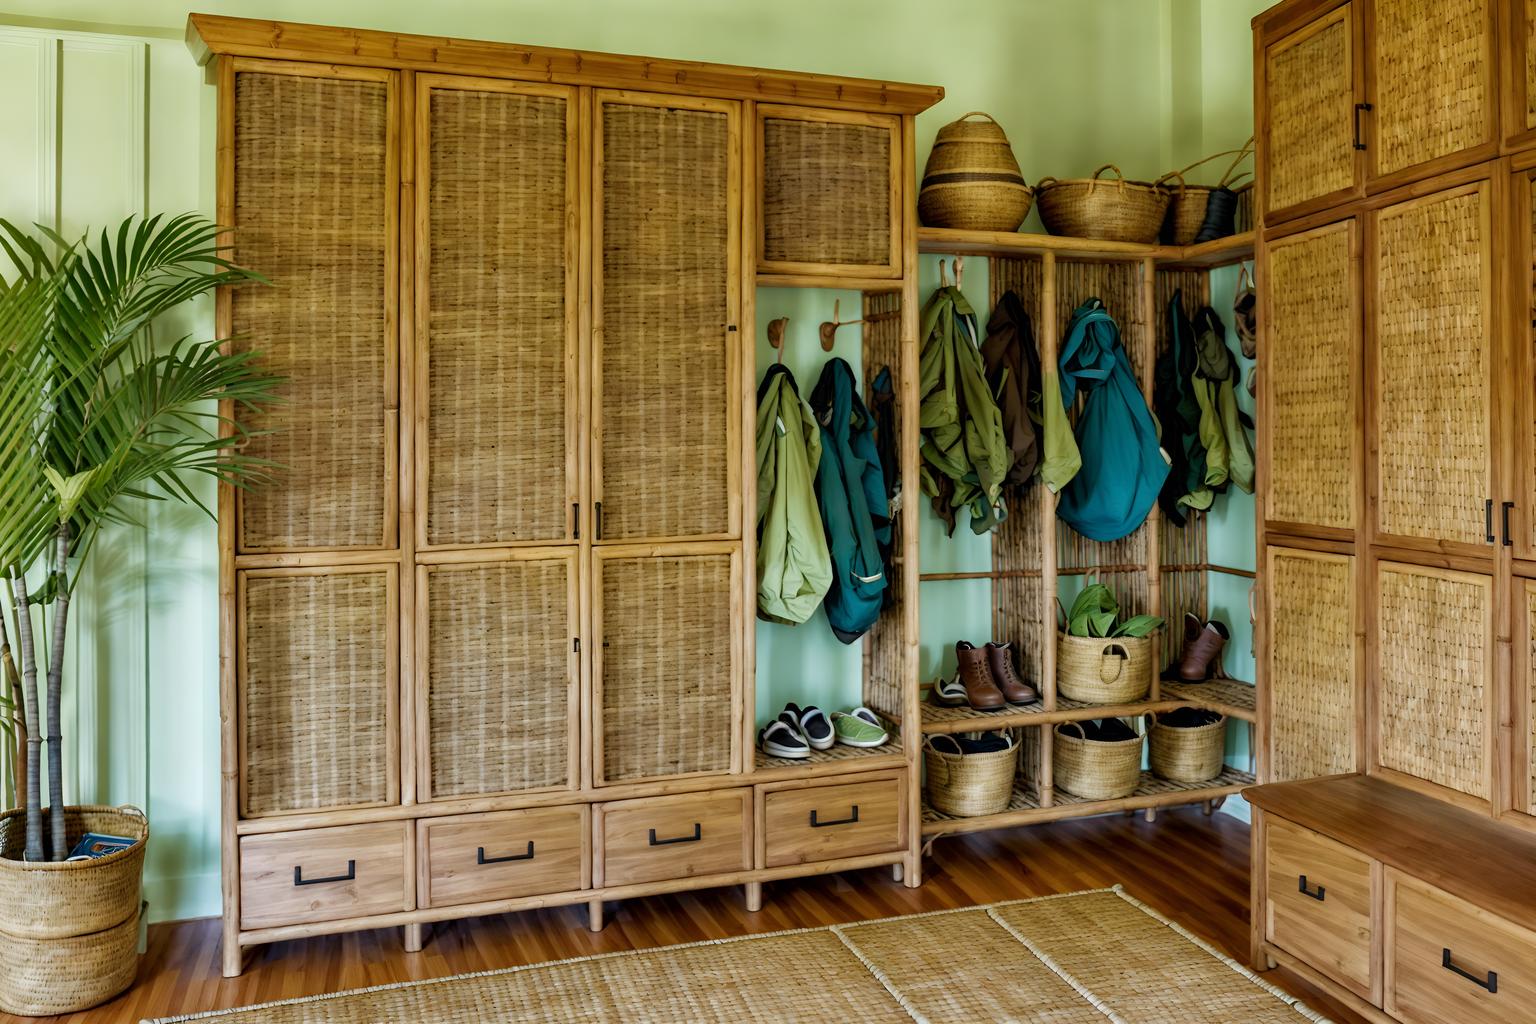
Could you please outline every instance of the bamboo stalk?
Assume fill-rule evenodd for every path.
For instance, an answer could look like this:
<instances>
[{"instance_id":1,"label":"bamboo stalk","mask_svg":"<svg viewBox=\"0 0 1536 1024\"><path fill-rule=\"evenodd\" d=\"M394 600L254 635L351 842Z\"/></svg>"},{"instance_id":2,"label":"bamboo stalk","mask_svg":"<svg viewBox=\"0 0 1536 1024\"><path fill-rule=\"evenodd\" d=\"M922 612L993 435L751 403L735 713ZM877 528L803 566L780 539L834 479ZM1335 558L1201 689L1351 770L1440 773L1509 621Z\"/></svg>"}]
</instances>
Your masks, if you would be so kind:
<instances>
[{"instance_id":1,"label":"bamboo stalk","mask_svg":"<svg viewBox=\"0 0 1536 1024\"><path fill-rule=\"evenodd\" d=\"M21 680L14 660L4 610L0 608L0 680L12 708L8 713L13 739L13 748L10 752L11 794L14 806L25 806L27 789L25 774L26 755L25 744L28 735L22 710ZM14 608L14 593L7 578L6 585L10 605Z\"/></svg>"},{"instance_id":2,"label":"bamboo stalk","mask_svg":"<svg viewBox=\"0 0 1536 1024\"><path fill-rule=\"evenodd\" d=\"M32 863L44 860L41 817L40 784L41 739L38 718L36 683L37 671L25 576L18 567L12 567L12 583L17 613L18 644L22 663L22 700L27 729L25 766L27 785L25 860Z\"/></svg>"},{"instance_id":3,"label":"bamboo stalk","mask_svg":"<svg viewBox=\"0 0 1536 1024\"><path fill-rule=\"evenodd\" d=\"M63 792L61 710L63 665L69 604L68 565L70 526L66 517L59 525L56 536L55 595L55 608L47 683L48 734L47 739L51 841L50 854L53 861L63 861L68 854Z\"/></svg>"}]
</instances>

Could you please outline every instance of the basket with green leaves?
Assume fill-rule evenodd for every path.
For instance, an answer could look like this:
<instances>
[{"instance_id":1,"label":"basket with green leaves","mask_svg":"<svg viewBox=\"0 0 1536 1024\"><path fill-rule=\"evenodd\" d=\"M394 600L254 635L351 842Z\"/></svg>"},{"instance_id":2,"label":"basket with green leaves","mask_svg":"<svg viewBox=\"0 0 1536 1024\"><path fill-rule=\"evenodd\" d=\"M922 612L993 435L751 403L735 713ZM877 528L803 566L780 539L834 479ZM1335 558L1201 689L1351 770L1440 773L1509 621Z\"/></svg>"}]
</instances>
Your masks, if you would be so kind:
<instances>
[{"instance_id":1,"label":"basket with green leaves","mask_svg":"<svg viewBox=\"0 0 1536 1024\"><path fill-rule=\"evenodd\" d=\"M1098 704L1118 704L1142 700L1150 690L1154 669L1157 632L1164 624L1161 618L1145 614L1122 619L1120 606L1111 588L1095 582L1079 593L1070 609L1062 613L1062 627L1058 632L1057 693L1066 699Z\"/></svg>"}]
</instances>

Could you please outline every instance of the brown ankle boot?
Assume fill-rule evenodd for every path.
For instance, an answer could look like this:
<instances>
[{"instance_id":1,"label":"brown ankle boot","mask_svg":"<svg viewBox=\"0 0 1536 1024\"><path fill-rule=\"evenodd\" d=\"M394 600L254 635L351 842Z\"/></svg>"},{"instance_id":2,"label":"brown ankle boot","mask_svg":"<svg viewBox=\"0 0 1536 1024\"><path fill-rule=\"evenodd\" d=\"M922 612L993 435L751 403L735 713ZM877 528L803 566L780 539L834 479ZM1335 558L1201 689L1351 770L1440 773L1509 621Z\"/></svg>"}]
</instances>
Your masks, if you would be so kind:
<instances>
[{"instance_id":1,"label":"brown ankle boot","mask_svg":"<svg viewBox=\"0 0 1536 1024\"><path fill-rule=\"evenodd\" d=\"M1004 695L995 682L990 671L987 652L983 649L977 649L969 641L958 641L955 646L958 665L958 676L965 690L968 703L973 709L989 711L1002 710L1006 705Z\"/></svg>"},{"instance_id":2,"label":"brown ankle boot","mask_svg":"<svg viewBox=\"0 0 1536 1024\"><path fill-rule=\"evenodd\" d=\"M1017 705L1028 705L1036 702L1041 698L1037 690L1019 678L1014 666L1011 644L995 642L987 643L985 649L992 678L1003 694L1007 703Z\"/></svg>"},{"instance_id":3,"label":"brown ankle boot","mask_svg":"<svg viewBox=\"0 0 1536 1024\"><path fill-rule=\"evenodd\" d=\"M1197 682L1219 677L1221 672L1221 653L1230 636L1226 625L1216 620L1204 622L1190 612L1185 615L1185 640L1178 667L1178 678L1188 682Z\"/></svg>"}]
</instances>

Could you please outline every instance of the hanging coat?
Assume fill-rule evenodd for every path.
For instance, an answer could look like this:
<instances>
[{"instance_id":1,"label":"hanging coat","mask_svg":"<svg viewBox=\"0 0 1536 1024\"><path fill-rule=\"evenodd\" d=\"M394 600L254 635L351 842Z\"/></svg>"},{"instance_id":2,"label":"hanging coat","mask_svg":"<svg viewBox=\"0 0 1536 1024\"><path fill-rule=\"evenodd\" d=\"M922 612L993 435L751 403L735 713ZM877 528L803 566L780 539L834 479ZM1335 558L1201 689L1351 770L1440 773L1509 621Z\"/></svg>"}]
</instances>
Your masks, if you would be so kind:
<instances>
[{"instance_id":1,"label":"hanging coat","mask_svg":"<svg viewBox=\"0 0 1536 1024\"><path fill-rule=\"evenodd\" d=\"M1206 446L1209 460L1206 477L1208 485L1220 489L1230 482L1246 493L1252 493L1254 484L1254 455L1245 427L1245 418L1238 408L1236 393L1240 370L1236 359L1227 344L1225 326L1212 308L1208 306L1197 312L1195 319L1197 364L1193 379L1193 390L1200 407L1200 435Z\"/></svg>"},{"instance_id":2,"label":"hanging coat","mask_svg":"<svg viewBox=\"0 0 1536 1024\"><path fill-rule=\"evenodd\" d=\"M832 581L831 560L813 483L822 457L821 432L808 405L799 396L792 372L780 364L769 368L758 390L756 431L758 615L764 619L793 625L805 622L821 603Z\"/></svg>"},{"instance_id":3,"label":"hanging coat","mask_svg":"<svg viewBox=\"0 0 1536 1024\"><path fill-rule=\"evenodd\" d=\"M1169 472L1168 460L1158 445L1157 427L1120 340L1118 329L1101 302L1095 298L1081 305L1074 314L1063 343L1060 360L1062 408L1071 408L1080 390L1086 397L1076 425L1076 441L1082 457L1082 467L1061 492L1057 515L1078 532L1095 541L1111 541L1127 536L1144 522Z\"/></svg>"},{"instance_id":4,"label":"hanging coat","mask_svg":"<svg viewBox=\"0 0 1536 1024\"><path fill-rule=\"evenodd\" d=\"M881 462L875 446L875 422L856 393L854 374L846 361L836 357L826 363L811 397L811 408L822 432L822 457L816 478L816 489L832 563L832 581L824 602L828 619L835 636L846 645L855 642L878 618L887 581L880 547L891 540Z\"/></svg>"},{"instance_id":5,"label":"hanging coat","mask_svg":"<svg viewBox=\"0 0 1536 1024\"><path fill-rule=\"evenodd\" d=\"M1206 482L1207 453L1199 432L1201 408L1194 394L1194 376L1197 365L1197 353L1193 326L1183 309L1182 291L1174 292L1168 307L1169 346L1157 359L1154 371L1154 408L1161 431L1161 442L1170 459L1170 472L1159 494L1159 503L1165 516L1178 527L1186 522L1185 509L1208 509L1214 496Z\"/></svg>"},{"instance_id":6,"label":"hanging coat","mask_svg":"<svg viewBox=\"0 0 1536 1024\"><path fill-rule=\"evenodd\" d=\"M1016 293L1010 289L999 300L989 320L987 338L980 349L989 388L1000 410L1003 430L1013 459L1004 480L1004 486L1022 489L1031 481L1040 460L1042 426L1039 421L1040 383L1040 360L1029 317Z\"/></svg>"},{"instance_id":7,"label":"hanging coat","mask_svg":"<svg viewBox=\"0 0 1536 1024\"><path fill-rule=\"evenodd\" d=\"M933 499L933 509L953 534L956 508L969 508L972 528L976 534L988 532L1006 517L1000 494L1012 457L1002 423L1002 415L988 387L981 356L977 349L976 315L957 287L937 288L922 314L923 347L920 362L922 487Z\"/></svg>"},{"instance_id":8,"label":"hanging coat","mask_svg":"<svg viewBox=\"0 0 1536 1024\"><path fill-rule=\"evenodd\" d=\"M875 438L887 497L887 517L893 525L887 540L881 542L882 563L889 569L891 565L895 523L901 507L901 489L899 443L895 412L896 402L893 377L889 366L882 366L868 386L868 406L875 420L876 428ZM895 589L887 586L882 599L883 608L889 608L895 605Z\"/></svg>"}]
</instances>

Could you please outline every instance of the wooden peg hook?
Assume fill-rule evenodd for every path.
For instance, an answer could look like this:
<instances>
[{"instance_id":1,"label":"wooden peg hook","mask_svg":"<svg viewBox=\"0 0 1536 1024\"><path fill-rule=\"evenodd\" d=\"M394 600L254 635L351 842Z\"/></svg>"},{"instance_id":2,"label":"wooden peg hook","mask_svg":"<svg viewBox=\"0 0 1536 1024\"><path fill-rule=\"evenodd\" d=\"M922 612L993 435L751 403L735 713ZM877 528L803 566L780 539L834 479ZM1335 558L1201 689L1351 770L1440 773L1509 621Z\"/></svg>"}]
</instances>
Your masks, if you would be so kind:
<instances>
[{"instance_id":1,"label":"wooden peg hook","mask_svg":"<svg viewBox=\"0 0 1536 1024\"><path fill-rule=\"evenodd\" d=\"M782 363L786 345L785 332L789 321L789 317L780 317L770 321L767 327L769 345L777 351L776 363Z\"/></svg>"},{"instance_id":2,"label":"wooden peg hook","mask_svg":"<svg viewBox=\"0 0 1536 1024\"><path fill-rule=\"evenodd\" d=\"M840 300L834 300L834 314L832 320L821 324L819 328L819 333L822 350L829 353L834 349L836 330L841 327L866 323L864 319L844 322L840 320Z\"/></svg>"}]
</instances>

